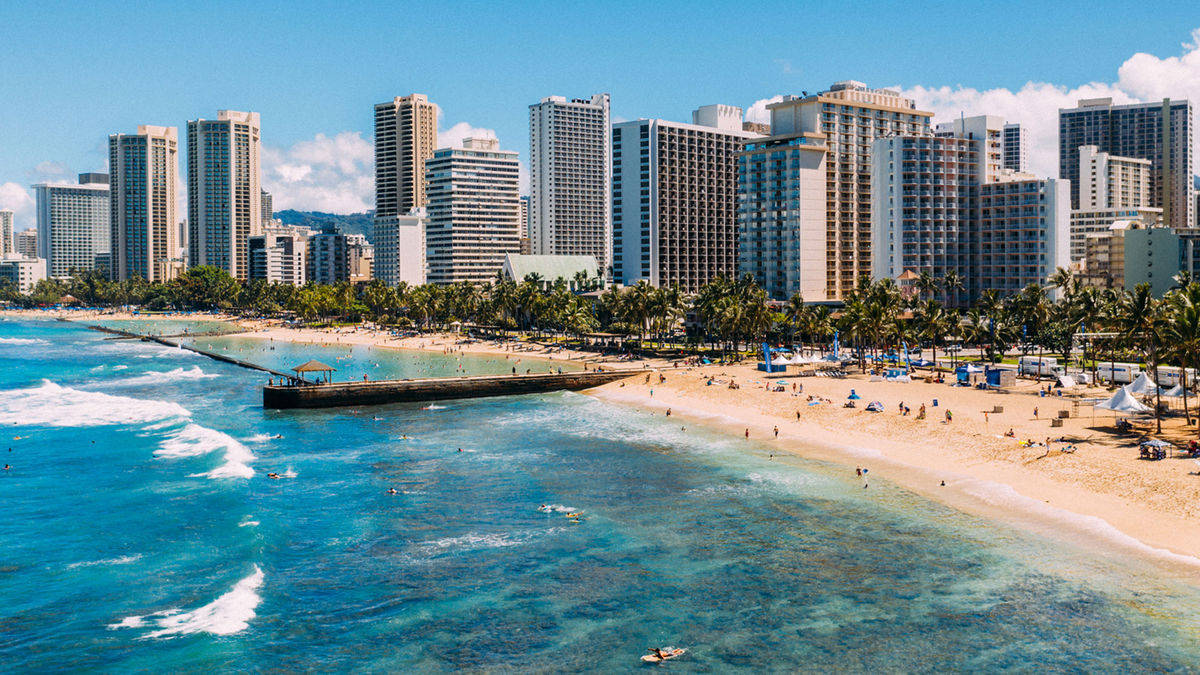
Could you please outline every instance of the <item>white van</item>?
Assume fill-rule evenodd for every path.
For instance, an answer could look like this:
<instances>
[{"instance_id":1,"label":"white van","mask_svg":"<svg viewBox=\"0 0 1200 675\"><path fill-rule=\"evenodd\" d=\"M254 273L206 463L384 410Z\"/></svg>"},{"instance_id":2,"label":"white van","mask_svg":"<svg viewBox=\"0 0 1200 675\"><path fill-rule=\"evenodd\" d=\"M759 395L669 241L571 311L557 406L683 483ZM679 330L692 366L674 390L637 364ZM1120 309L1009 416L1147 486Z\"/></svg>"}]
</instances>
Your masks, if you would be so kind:
<instances>
[{"instance_id":1,"label":"white van","mask_svg":"<svg viewBox=\"0 0 1200 675\"><path fill-rule=\"evenodd\" d=\"M1096 368L1096 374L1099 381L1104 382L1110 382L1116 384L1128 384L1133 382L1141 372L1141 368L1138 364L1126 363L1098 362Z\"/></svg>"},{"instance_id":2,"label":"white van","mask_svg":"<svg viewBox=\"0 0 1200 675\"><path fill-rule=\"evenodd\" d=\"M1018 367L1018 371L1020 375L1050 377L1056 376L1064 371L1059 367L1056 357L1023 356L1019 358Z\"/></svg>"},{"instance_id":3,"label":"white van","mask_svg":"<svg viewBox=\"0 0 1200 675\"><path fill-rule=\"evenodd\" d=\"M1173 366L1159 366L1157 370L1157 384L1162 387L1173 387L1181 383L1181 368ZM1196 369L1188 368L1186 374L1187 387L1190 389L1197 385L1197 373Z\"/></svg>"}]
</instances>

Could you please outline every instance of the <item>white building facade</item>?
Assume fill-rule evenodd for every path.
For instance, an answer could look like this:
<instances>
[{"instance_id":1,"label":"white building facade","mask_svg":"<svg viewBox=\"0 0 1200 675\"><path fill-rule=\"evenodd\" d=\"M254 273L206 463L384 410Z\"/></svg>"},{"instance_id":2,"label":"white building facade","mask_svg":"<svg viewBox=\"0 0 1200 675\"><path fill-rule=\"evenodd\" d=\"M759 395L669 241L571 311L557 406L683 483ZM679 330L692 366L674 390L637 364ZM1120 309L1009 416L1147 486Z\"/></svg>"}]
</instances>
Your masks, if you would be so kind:
<instances>
[{"instance_id":1,"label":"white building facade","mask_svg":"<svg viewBox=\"0 0 1200 675\"><path fill-rule=\"evenodd\" d=\"M530 107L530 237L532 253L544 255L593 255L603 272L610 267L611 239L611 133L608 94L597 94L588 99L568 99L558 96L547 97Z\"/></svg>"},{"instance_id":2,"label":"white building facade","mask_svg":"<svg viewBox=\"0 0 1200 675\"><path fill-rule=\"evenodd\" d=\"M642 279L655 286L677 286L685 292L695 292L718 276L733 278L737 275L737 189L738 161L744 142L760 135L741 130L741 108L726 105L701 107L692 117L705 123L687 124L654 119L645 119L615 124L612 130L613 184L612 188L613 248L612 277L615 282L630 286Z\"/></svg>"},{"instance_id":3,"label":"white building facade","mask_svg":"<svg viewBox=\"0 0 1200 675\"><path fill-rule=\"evenodd\" d=\"M307 281L306 271L307 265L307 244L314 231L308 228L283 225L277 221L264 226L262 234L253 236L248 239L248 245L250 265L249 279L260 279L273 283L301 286Z\"/></svg>"},{"instance_id":4,"label":"white building facade","mask_svg":"<svg viewBox=\"0 0 1200 675\"><path fill-rule=\"evenodd\" d=\"M374 265L374 276L393 288L404 282L410 286L426 284L425 226L426 210L422 208L411 211L408 215L377 217L373 225Z\"/></svg>"},{"instance_id":5,"label":"white building facade","mask_svg":"<svg viewBox=\"0 0 1200 675\"><path fill-rule=\"evenodd\" d=\"M492 281L503 265L505 255L520 253L520 223L519 166L516 152L500 150L495 139L469 139L464 140L464 148L440 148L426 164L427 216L425 232L428 283L445 284L461 282L483 283Z\"/></svg>"},{"instance_id":6,"label":"white building facade","mask_svg":"<svg viewBox=\"0 0 1200 675\"><path fill-rule=\"evenodd\" d=\"M14 254L0 256L0 278L6 279L15 285L20 293L29 294L38 282L47 278L46 260L39 258L28 258Z\"/></svg>"},{"instance_id":7,"label":"white building facade","mask_svg":"<svg viewBox=\"0 0 1200 675\"><path fill-rule=\"evenodd\" d=\"M42 184L34 185L37 207L37 257L46 260L48 277L67 278L73 270L88 271L97 269L98 260L107 258L111 250L109 185L105 182L74 185L60 185Z\"/></svg>"}]
</instances>

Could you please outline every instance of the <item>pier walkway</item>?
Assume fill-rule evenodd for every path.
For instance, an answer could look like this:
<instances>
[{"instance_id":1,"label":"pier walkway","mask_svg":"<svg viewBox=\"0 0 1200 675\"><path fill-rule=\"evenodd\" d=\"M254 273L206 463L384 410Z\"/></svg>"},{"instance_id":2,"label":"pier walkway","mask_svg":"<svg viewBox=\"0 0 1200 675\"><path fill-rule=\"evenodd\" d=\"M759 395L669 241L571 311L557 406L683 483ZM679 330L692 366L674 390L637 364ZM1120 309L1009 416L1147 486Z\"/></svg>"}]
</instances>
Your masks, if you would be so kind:
<instances>
[{"instance_id":1,"label":"pier walkway","mask_svg":"<svg viewBox=\"0 0 1200 675\"><path fill-rule=\"evenodd\" d=\"M201 337L201 334L183 334L171 336L162 336L146 335L95 325L85 325L88 329L126 338L154 342L168 347L184 349L207 357L212 359L245 368L265 372L289 381L298 382L302 385L311 384L308 380L299 377L293 373L286 373L272 369L262 365L238 359L222 354L179 342L172 338L187 337Z\"/></svg>"},{"instance_id":2,"label":"pier walkway","mask_svg":"<svg viewBox=\"0 0 1200 675\"><path fill-rule=\"evenodd\" d=\"M564 390L580 390L594 387L648 372L641 369L586 371L556 374L500 375L471 376L315 384L305 384L290 386L265 386L263 390L263 407L270 409L286 409L370 405L540 393Z\"/></svg>"}]
</instances>

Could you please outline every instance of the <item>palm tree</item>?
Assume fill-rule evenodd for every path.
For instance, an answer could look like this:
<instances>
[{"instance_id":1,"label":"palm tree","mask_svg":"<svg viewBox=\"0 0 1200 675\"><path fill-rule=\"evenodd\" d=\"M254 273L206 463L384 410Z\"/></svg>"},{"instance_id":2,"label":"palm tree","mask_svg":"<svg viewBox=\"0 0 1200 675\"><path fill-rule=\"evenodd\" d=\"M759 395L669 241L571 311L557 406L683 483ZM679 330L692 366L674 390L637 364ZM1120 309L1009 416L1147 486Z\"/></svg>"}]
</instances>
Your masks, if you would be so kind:
<instances>
[{"instance_id":1,"label":"palm tree","mask_svg":"<svg viewBox=\"0 0 1200 675\"><path fill-rule=\"evenodd\" d=\"M919 297L923 298L926 293L931 299L939 287L939 283L929 270L922 270L914 284L914 286L918 292Z\"/></svg>"},{"instance_id":2,"label":"palm tree","mask_svg":"<svg viewBox=\"0 0 1200 675\"><path fill-rule=\"evenodd\" d=\"M1124 336L1129 344L1142 352L1151 371L1152 379L1157 385L1158 379L1158 367L1162 356L1160 340L1160 332L1165 324L1160 302L1154 297L1149 283L1140 283L1125 297L1121 308L1122 314L1120 323ZM1157 433L1161 433L1161 416L1159 406L1161 402L1160 389L1156 386L1155 416Z\"/></svg>"},{"instance_id":3,"label":"palm tree","mask_svg":"<svg viewBox=\"0 0 1200 675\"><path fill-rule=\"evenodd\" d=\"M933 352L933 371L937 372L936 356L939 341L954 329L958 319L943 308L940 302L930 299L919 305L914 314L914 320L921 336L930 340Z\"/></svg>"},{"instance_id":4,"label":"palm tree","mask_svg":"<svg viewBox=\"0 0 1200 675\"><path fill-rule=\"evenodd\" d=\"M957 293L965 289L964 283L958 272L954 269L950 269L943 275L942 282L942 287L945 293L947 304L958 304L950 302L951 297L957 299Z\"/></svg>"},{"instance_id":5,"label":"palm tree","mask_svg":"<svg viewBox=\"0 0 1200 675\"><path fill-rule=\"evenodd\" d=\"M1189 384L1187 380L1189 368L1200 370L1200 282L1189 282L1186 286L1170 293L1167 299L1169 310L1167 333L1167 340L1170 345L1170 355L1179 362L1181 375L1180 383L1183 394L1183 405L1187 422L1190 426L1191 420L1187 394ZM1200 424L1198 424L1198 435L1200 435Z\"/></svg>"}]
</instances>

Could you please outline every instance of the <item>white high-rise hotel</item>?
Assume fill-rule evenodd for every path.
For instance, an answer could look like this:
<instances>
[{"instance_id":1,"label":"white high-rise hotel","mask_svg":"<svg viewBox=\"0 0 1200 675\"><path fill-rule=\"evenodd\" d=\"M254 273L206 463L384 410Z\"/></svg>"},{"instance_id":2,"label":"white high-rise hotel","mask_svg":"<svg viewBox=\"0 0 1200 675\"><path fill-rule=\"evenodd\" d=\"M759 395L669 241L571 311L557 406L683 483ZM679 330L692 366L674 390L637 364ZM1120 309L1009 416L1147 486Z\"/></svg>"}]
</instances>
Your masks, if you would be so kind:
<instances>
[{"instance_id":1,"label":"white high-rise hotel","mask_svg":"<svg viewBox=\"0 0 1200 675\"><path fill-rule=\"evenodd\" d=\"M110 249L110 212L108 176L103 174L81 174L79 185L62 185L40 184L34 185L37 204L37 235L38 257L47 260L47 274L51 277L67 277L74 271L87 271L107 266Z\"/></svg>"},{"instance_id":2,"label":"white high-rise hotel","mask_svg":"<svg viewBox=\"0 0 1200 675\"><path fill-rule=\"evenodd\" d=\"M589 255L595 257L603 275L609 267L612 241L611 206L611 133L608 94L597 94L588 99L568 99L558 96L548 97L530 107L530 229L531 249L534 254Z\"/></svg>"},{"instance_id":3,"label":"white high-rise hotel","mask_svg":"<svg viewBox=\"0 0 1200 675\"><path fill-rule=\"evenodd\" d=\"M178 220L176 216L176 187L178 176L178 133L175 127L139 125L136 134L114 134L109 137L111 254L111 277L119 281L138 277L150 281L166 281L174 276L177 248Z\"/></svg>"},{"instance_id":4,"label":"white high-rise hotel","mask_svg":"<svg viewBox=\"0 0 1200 675\"><path fill-rule=\"evenodd\" d=\"M188 172L189 266L211 265L222 268L238 279L247 279L249 275L248 238L261 232L260 118L257 112L218 111L218 120L195 120L187 122Z\"/></svg>"},{"instance_id":5,"label":"white high-rise hotel","mask_svg":"<svg viewBox=\"0 0 1200 675\"><path fill-rule=\"evenodd\" d=\"M520 226L519 165L516 152L500 150L496 139L467 138L461 148L441 148L426 162L427 212L425 231L428 282L439 284L465 282L482 283L492 280L503 265L506 254L520 252Z\"/></svg>"},{"instance_id":6,"label":"white high-rise hotel","mask_svg":"<svg viewBox=\"0 0 1200 675\"><path fill-rule=\"evenodd\" d=\"M742 129L742 108L725 105L709 105L694 111L692 125L651 118L613 124L613 280L628 286L644 279L654 286L678 285L685 292L694 292L718 276L737 276L737 161L745 141L759 135Z\"/></svg>"}]
</instances>

